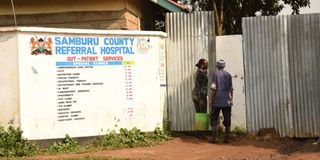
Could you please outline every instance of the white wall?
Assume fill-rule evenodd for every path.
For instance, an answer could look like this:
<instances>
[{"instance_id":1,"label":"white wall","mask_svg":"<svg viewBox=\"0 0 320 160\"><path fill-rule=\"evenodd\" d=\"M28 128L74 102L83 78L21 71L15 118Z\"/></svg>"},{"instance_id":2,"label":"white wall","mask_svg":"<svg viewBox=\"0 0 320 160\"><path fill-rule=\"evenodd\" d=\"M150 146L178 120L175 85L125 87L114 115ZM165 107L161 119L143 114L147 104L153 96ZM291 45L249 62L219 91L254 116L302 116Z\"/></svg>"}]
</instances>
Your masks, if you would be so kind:
<instances>
[{"instance_id":1,"label":"white wall","mask_svg":"<svg viewBox=\"0 0 320 160\"><path fill-rule=\"evenodd\" d=\"M115 31L33 28L18 28L17 32L13 31L14 35L9 42L0 39L1 55L7 59L1 59L0 70L1 122L6 123L11 120L20 119L21 123L17 126L22 128L24 137L32 140L62 138L67 134L73 137L84 137L101 135L113 130L117 131L121 128L129 129L136 127L145 132L153 131L157 127L162 127L164 98L165 92L160 87L160 83L164 83L165 61L165 34L161 32ZM127 48L114 54L102 54L101 48L111 48L110 47ZM77 44L73 41L67 42L71 38L97 40L98 43ZM40 49L40 37L46 42L45 51L32 54L34 49ZM58 54L59 47L75 47L73 50L60 52L65 54ZM104 43L106 39L123 40L121 44ZM82 51L74 49L78 47L95 49L90 55L88 50ZM11 33L0 27L0 35ZM104 58L121 58L116 60ZM21 111L19 115L15 115L17 111ZM35 40L34 47L32 50L32 44Z\"/></svg>"},{"instance_id":2,"label":"white wall","mask_svg":"<svg viewBox=\"0 0 320 160\"><path fill-rule=\"evenodd\" d=\"M243 61L242 40L242 36L240 35L233 35L231 36L217 36L216 39L216 49L217 54L216 56L217 60L221 59L225 60L226 64L226 68L225 69L231 74L233 78L234 96L232 112L232 128L236 127L237 126L242 128L246 128L246 116L245 103L244 80L244 72Z\"/></svg>"},{"instance_id":3,"label":"white wall","mask_svg":"<svg viewBox=\"0 0 320 160\"><path fill-rule=\"evenodd\" d=\"M7 34L0 34L0 91L0 125L6 128L10 125L17 127L19 126L19 102L18 77L19 79L18 72L18 51L17 44L18 46L17 34L13 33L9 33Z\"/></svg>"}]
</instances>

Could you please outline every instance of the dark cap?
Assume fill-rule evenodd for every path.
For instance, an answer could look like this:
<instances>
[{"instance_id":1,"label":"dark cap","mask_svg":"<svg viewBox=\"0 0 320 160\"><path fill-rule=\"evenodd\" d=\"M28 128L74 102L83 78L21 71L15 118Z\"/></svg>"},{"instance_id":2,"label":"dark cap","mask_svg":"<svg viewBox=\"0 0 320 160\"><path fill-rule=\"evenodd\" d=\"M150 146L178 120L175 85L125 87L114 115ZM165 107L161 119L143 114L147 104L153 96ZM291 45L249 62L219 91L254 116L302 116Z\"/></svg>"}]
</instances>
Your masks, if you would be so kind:
<instances>
[{"instance_id":1,"label":"dark cap","mask_svg":"<svg viewBox=\"0 0 320 160\"><path fill-rule=\"evenodd\" d=\"M204 59L199 59L198 63L194 66L200 67L202 64L206 63L204 62L208 60Z\"/></svg>"}]
</instances>

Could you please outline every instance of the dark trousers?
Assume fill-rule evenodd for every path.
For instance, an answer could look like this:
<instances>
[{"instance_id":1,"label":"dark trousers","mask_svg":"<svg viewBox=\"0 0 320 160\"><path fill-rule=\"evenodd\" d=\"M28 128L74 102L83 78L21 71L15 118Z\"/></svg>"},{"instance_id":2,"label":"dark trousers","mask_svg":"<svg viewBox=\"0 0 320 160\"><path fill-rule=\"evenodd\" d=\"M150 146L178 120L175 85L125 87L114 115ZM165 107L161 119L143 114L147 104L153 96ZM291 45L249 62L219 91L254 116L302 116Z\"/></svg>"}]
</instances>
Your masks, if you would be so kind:
<instances>
[{"instance_id":1,"label":"dark trousers","mask_svg":"<svg viewBox=\"0 0 320 160\"><path fill-rule=\"evenodd\" d=\"M193 101L194 103L196 113L207 113L207 98L205 98L203 99L204 103L205 104L199 105L201 104L197 101Z\"/></svg>"},{"instance_id":2,"label":"dark trousers","mask_svg":"<svg viewBox=\"0 0 320 160\"><path fill-rule=\"evenodd\" d=\"M223 120L223 125L226 127L230 127L231 125L231 107L212 107L211 113L210 116L210 125L213 126L217 126L218 124L218 120L220 112L220 110L222 110L224 121Z\"/></svg>"}]
</instances>

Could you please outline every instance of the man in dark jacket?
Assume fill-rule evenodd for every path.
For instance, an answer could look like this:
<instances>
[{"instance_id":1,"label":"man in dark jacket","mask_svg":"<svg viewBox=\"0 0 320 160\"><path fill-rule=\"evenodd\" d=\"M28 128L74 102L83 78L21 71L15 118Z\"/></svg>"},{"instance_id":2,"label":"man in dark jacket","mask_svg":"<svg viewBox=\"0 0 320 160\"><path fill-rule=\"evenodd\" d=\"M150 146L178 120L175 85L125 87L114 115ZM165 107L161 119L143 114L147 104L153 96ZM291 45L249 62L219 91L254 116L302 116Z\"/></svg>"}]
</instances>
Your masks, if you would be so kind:
<instances>
[{"instance_id":1,"label":"man in dark jacket","mask_svg":"<svg viewBox=\"0 0 320 160\"><path fill-rule=\"evenodd\" d=\"M223 124L225 127L225 138L224 142L229 144L229 140L231 121L231 107L232 105L233 93L232 76L228 72L224 70L225 66L225 64L224 60L218 60L216 66L219 69L214 73L213 73L211 89L212 90L211 107L210 124L212 128L212 141L214 144L217 140L217 128L219 115L220 111L222 111L224 120Z\"/></svg>"},{"instance_id":2,"label":"man in dark jacket","mask_svg":"<svg viewBox=\"0 0 320 160\"><path fill-rule=\"evenodd\" d=\"M208 83L208 75L207 77L208 61L205 59L200 59L198 63L197 62L196 67L198 67L195 78L195 86L192 92L192 99L194 103L195 107L196 113L207 113L207 101Z\"/></svg>"}]
</instances>

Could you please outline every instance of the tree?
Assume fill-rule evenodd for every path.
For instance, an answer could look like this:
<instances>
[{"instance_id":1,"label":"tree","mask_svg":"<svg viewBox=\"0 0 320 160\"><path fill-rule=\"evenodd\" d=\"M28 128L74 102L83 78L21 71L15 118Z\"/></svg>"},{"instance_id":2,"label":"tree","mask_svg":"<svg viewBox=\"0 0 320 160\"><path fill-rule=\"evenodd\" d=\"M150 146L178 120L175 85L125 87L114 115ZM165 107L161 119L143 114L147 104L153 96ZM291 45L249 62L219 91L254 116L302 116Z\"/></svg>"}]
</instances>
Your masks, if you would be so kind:
<instances>
[{"instance_id":1,"label":"tree","mask_svg":"<svg viewBox=\"0 0 320 160\"><path fill-rule=\"evenodd\" d=\"M290 5L293 11L292 14L299 14L300 7L305 7L310 6L310 0L183 0L183 3L188 4L186 3L192 4L193 10L210 10L214 11L216 35L233 34L240 34L242 31L241 25L242 21L242 17L256 16L260 16L260 15L264 16L275 15L279 14L284 7L284 3Z\"/></svg>"}]
</instances>

